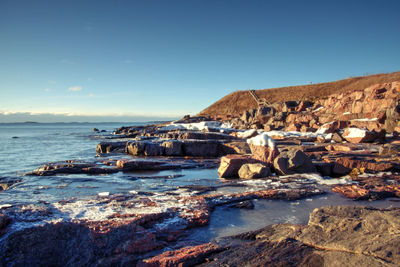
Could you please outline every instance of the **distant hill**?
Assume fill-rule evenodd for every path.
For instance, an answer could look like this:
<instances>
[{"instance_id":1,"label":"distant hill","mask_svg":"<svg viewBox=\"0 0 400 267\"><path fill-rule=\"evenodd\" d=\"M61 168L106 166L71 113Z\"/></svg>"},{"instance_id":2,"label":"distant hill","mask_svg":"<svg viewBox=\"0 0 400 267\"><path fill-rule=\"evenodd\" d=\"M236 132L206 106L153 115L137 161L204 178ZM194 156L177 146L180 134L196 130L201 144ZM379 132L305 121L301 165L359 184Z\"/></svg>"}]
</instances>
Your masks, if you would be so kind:
<instances>
[{"instance_id":1,"label":"distant hill","mask_svg":"<svg viewBox=\"0 0 400 267\"><path fill-rule=\"evenodd\" d=\"M349 78L337 81L315 84L295 86L258 90L255 91L259 98L265 98L269 103L277 102L281 102L293 100L308 100L312 101L318 99L325 98L332 94L337 93L355 90L360 90L375 84L397 81L400 81L400 72L393 72L395 73L379 74ZM241 114L247 109L256 108L257 104L247 90L232 92L205 109L198 114L201 115L209 115L213 116L218 115L230 115L237 116Z\"/></svg>"}]
</instances>

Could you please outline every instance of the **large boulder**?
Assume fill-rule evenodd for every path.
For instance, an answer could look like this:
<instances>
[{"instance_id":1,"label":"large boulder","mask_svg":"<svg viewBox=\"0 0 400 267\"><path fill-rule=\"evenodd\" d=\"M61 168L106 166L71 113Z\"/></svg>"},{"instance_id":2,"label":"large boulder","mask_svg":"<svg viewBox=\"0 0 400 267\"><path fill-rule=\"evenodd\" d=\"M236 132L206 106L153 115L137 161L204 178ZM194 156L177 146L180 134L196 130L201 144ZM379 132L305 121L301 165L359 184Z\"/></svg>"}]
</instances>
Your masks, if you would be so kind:
<instances>
[{"instance_id":1,"label":"large boulder","mask_svg":"<svg viewBox=\"0 0 400 267\"><path fill-rule=\"evenodd\" d=\"M255 163L251 164L245 164L241 166L238 172L238 174L239 178L246 179L260 178L267 177L271 175L271 171L269 167L264 165L260 163Z\"/></svg>"},{"instance_id":2,"label":"large boulder","mask_svg":"<svg viewBox=\"0 0 400 267\"><path fill-rule=\"evenodd\" d=\"M278 173L284 175L298 173L313 173L317 171L310 158L302 151L298 149L291 149L282 152L274 159L274 167Z\"/></svg>"},{"instance_id":3,"label":"large boulder","mask_svg":"<svg viewBox=\"0 0 400 267\"><path fill-rule=\"evenodd\" d=\"M219 177L224 178L238 178L238 174L239 170L242 166L243 165L247 163L254 163L258 162L256 160L244 155L237 155L233 154L235 155L227 155L221 158L221 160L220 165L218 169L218 173Z\"/></svg>"},{"instance_id":4,"label":"large boulder","mask_svg":"<svg viewBox=\"0 0 400 267\"><path fill-rule=\"evenodd\" d=\"M378 133L374 131L370 131L366 129L354 128L347 128L342 135L343 138L349 142L354 143L361 143L372 142L379 138L379 134Z\"/></svg>"},{"instance_id":5,"label":"large boulder","mask_svg":"<svg viewBox=\"0 0 400 267\"><path fill-rule=\"evenodd\" d=\"M248 145L249 144L252 155L253 158L257 160L271 164L276 156L280 153L279 152L275 144L274 140L265 133L261 134L247 140Z\"/></svg>"}]
</instances>

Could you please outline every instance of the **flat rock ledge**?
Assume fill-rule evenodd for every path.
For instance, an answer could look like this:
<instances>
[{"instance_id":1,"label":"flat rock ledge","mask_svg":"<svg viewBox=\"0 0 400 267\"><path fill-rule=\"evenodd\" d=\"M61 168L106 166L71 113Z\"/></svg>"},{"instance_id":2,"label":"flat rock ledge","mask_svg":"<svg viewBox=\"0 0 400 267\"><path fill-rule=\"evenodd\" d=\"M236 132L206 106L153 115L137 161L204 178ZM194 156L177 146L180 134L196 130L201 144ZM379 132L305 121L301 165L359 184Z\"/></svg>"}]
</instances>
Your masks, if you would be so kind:
<instances>
[{"instance_id":1,"label":"flat rock ledge","mask_svg":"<svg viewBox=\"0 0 400 267\"><path fill-rule=\"evenodd\" d=\"M278 224L268 226L260 230L218 240L218 247L212 247L221 251L209 255L209 244L204 251L203 264L200 266L400 266L400 209L379 209L364 207L342 206L322 207L313 211L307 225ZM173 263L179 256L178 252L175 259L171 255L170 251L168 255L169 262L159 258L143 260L147 263L151 263L156 260L164 266L175 266L167 263ZM150 264L145 266L155 266Z\"/></svg>"}]
</instances>

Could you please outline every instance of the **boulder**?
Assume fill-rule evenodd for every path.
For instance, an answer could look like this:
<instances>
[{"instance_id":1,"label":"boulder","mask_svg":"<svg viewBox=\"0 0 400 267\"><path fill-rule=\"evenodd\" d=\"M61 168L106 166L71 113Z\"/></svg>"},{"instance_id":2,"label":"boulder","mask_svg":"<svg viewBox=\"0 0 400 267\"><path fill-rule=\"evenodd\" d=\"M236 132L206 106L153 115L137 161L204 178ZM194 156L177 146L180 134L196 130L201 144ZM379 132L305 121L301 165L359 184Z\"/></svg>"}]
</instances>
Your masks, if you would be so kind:
<instances>
[{"instance_id":1,"label":"boulder","mask_svg":"<svg viewBox=\"0 0 400 267\"><path fill-rule=\"evenodd\" d=\"M119 152L124 152L125 146L126 148L126 142L102 142L96 145L96 153L100 154L104 153Z\"/></svg>"},{"instance_id":2,"label":"boulder","mask_svg":"<svg viewBox=\"0 0 400 267\"><path fill-rule=\"evenodd\" d=\"M267 177L271 175L271 171L269 167L264 165L260 163L254 163L252 164L245 164L241 166L238 172L239 178L246 179L260 178Z\"/></svg>"},{"instance_id":3,"label":"boulder","mask_svg":"<svg viewBox=\"0 0 400 267\"><path fill-rule=\"evenodd\" d=\"M164 148L164 152L166 156L181 156L183 155L182 146L182 142L176 141L167 141L165 142L164 142L160 145Z\"/></svg>"},{"instance_id":4,"label":"boulder","mask_svg":"<svg viewBox=\"0 0 400 267\"><path fill-rule=\"evenodd\" d=\"M274 167L278 173L284 175L298 173L313 173L317 172L317 171L311 160L304 152L299 149L291 149L282 152L274 159Z\"/></svg>"},{"instance_id":5,"label":"boulder","mask_svg":"<svg viewBox=\"0 0 400 267\"><path fill-rule=\"evenodd\" d=\"M258 162L254 159L250 158L249 156L239 155L227 155L221 158L221 160L220 165L218 169L218 173L219 177L224 178L238 178L238 174L239 170L242 166L243 165L249 163L256 163Z\"/></svg>"},{"instance_id":6,"label":"boulder","mask_svg":"<svg viewBox=\"0 0 400 267\"><path fill-rule=\"evenodd\" d=\"M377 132L373 131L372 132L368 130L364 129L356 128L347 128L342 135L343 138L349 142L354 143L361 143L372 142L379 138L379 134Z\"/></svg>"},{"instance_id":7,"label":"boulder","mask_svg":"<svg viewBox=\"0 0 400 267\"><path fill-rule=\"evenodd\" d=\"M259 135L247 140L248 145L249 144L252 155L253 158L257 160L271 164L276 156L280 153L279 152L275 144L274 140L265 133L263 133Z\"/></svg>"}]
</instances>

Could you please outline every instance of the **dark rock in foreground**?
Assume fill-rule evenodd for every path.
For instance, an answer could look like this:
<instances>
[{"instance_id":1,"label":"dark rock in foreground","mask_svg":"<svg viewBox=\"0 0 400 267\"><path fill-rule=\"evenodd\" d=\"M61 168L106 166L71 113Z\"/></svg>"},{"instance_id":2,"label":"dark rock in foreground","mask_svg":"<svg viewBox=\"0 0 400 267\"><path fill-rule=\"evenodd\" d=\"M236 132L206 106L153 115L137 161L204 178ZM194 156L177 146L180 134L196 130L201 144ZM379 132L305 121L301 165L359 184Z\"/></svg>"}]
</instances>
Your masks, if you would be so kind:
<instances>
[{"instance_id":1,"label":"dark rock in foreground","mask_svg":"<svg viewBox=\"0 0 400 267\"><path fill-rule=\"evenodd\" d=\"M400 262L400 213L400 209L378 209L362 207L340 206L336 207L325 207L314 210L307 226L284 224L272 225L260 230L224 239L219 242L220 246L229 247L228 250L208 256L208 261L201 266L399 266Z\"/></svg>"}]
</instances>

